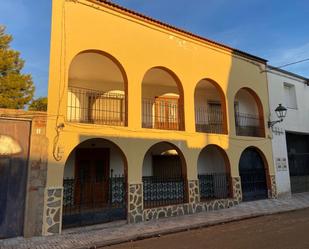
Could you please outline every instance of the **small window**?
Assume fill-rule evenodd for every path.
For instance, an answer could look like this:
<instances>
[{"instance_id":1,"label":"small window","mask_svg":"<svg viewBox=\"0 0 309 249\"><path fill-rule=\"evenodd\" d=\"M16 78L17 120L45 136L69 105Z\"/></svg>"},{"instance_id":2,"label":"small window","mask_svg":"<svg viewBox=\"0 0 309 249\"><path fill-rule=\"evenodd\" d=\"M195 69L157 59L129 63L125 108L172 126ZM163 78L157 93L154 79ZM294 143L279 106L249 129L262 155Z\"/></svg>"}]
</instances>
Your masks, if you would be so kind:
<instances>
[{"instance_id":1,"label":"small window","mask_svg":"<svg viewBox=\"0 0 309 249\"><path fill-rule=\"evenodd\" d=\"M285 104L287 108L296 109L297 109L297 102L296 97L295 86L291 84L285 83L284 84L284 90Z\"/></svg>"}]
</instances>

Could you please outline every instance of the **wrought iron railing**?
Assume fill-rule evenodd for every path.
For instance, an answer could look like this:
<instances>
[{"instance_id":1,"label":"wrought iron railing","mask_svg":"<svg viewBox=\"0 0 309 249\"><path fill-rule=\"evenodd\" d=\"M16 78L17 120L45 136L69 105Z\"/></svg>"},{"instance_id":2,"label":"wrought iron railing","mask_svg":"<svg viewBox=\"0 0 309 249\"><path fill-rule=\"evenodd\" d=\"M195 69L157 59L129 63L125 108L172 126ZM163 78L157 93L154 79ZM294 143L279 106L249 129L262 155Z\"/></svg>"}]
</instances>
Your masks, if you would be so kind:
<instances>
[{"instance_id":1,"label":"wrought iron railing","mask_svg":"<svg viewBox=\"0 0 309 249\"><path fill-rule=\"evenodd\" d=\"M236 112L235 114L236 134L236 135L241 136L245 136L262 137L264 136L263 121L258 115L249 114Z\"/></svg>"},{"instance_id":2,"label":"wrought iron railing","mask_svg":"<svg viewBox=\"0 0 309 249\"><path fill-rule=\"evenodd\" d=\"M214 173L210 174L198 174L200 192L200 196L201 200L222 199L229 198L230 196L230 178L228 174L222 173Z\"/></svg>"},{"instance_id":3,"label":"wrought iron railing","mask_svg":"<svg viewBox=\"0 0 309 249\"><path fill-rule=\"evenodd\" d=\"M63 184L63 208L64 226L68 227L74 224L80 225L83 224L94 224L120 218L125 218L125 196L126 190L125 181L125 177L121 176L113 176L106 179L64 179Z\"/></svg>"},{"instance_id":4,"label":"wrought iron railing","mask_svg":"<svg viewBox=\"0 0 309 249\"><path fill-rule=\"evenodd\" d=\"M148 176L143 178L143 188L144 208L150 208L154 207L171 205L183 203L185 202L185 192L186 186L185 180L181 177L173 177L167 178L155 176Z\"/></svg>"},{"instance_id":5,"label":"wrought iron railing","mask_svg":"<svg viewBox=\"0 0 309 249\"><path fill-rule=\"evenodd\" d=\"M149 128L169 130L183 130L184 128L183 109L183 105L180 104L178 99L170 100L162 99L151 99L144 98L142 101L142 128Z\"/></svg>"},{"instance_id":6,"label":"wrought iron railing","mask_svg":"<svg viewBox=\"0 0 309 249\"><path fill-rule=\"evenodd\" d=\"M255 200L267 198L268 193L267 182L265 173L264 169L260 169L262 170L246 171L242 170L240 173L241 182L243 198L243 201L246 201Z\"/></svg>"},{"instance_id":7,"label":"wrought iron railing","mask_svg":"<svg viewBox=\"0 0 309 249\"><path fill-rule=\"evenodd\" d=\"M67 117L68 121L73 122L99 124L109 125L124 126L126 118L125 95L121 93L110 92L106 92L76 87L69 87L68 92L68 96Z\"/></svg>"},{"instance_id":8,"label":"wrought iron railing","mask_svg":"<svg viewBox=\"0 0 309 249\"><path fill-rule=\"evenodd\" d=\"M223 122L223 114L221 110L208 110L207 108L203 107L198 107L200 108L195 108L195 113L196 131L199 132L211 133L222 134L224 133Z\"/></svg>"}]
</instances>

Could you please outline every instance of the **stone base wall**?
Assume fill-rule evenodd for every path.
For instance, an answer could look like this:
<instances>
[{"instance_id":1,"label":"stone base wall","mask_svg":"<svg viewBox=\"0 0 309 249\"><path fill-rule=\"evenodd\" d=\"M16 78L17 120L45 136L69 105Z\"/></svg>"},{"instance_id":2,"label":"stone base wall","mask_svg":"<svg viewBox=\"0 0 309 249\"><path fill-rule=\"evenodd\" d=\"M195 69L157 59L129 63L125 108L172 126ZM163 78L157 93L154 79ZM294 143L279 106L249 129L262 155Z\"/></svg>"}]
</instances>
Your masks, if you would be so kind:
<instances>
[{"instance_id":1,"label":"stone base wall","mask_svg":"<svg viewBox=\"0 0 309 249\"><path fill-rule=\"evenodd\" d=\"M189 194L188 199L189 203L198 203L200 200L199 188L199 184L198 180L191 180L189 181L188 182L188 192Z\"/></svg>"},{"instance_id":2,"label":"stone base wall","mask_svg":"<svg viewBox=\"0 0 309 249\"><path fill-rule=\"evenodd\" d=\"M61 233L62 217L62 206L63 192L63 188L61 187L57 187L53 188L47 188L45 192L45 205L43 223L43 235L50 235L57 234Z\"/></svg>"},{"instance_id":3,"label":"stone base wall","mask_svg":"<svg viewBox=\"0 0 309 249\"><path fill-rule=\"evenodd\" d=\"M232 179L232 183L233 199L236 200L239 204L242 200L242 194L241 181L240 177L233 177Z\"/></svg>"},{"instance_id":4,"label":"stone base wall","mask_svg":"<svg viewBox=\"0 0 309 249\"><path fill-rule=\"evenodd\" d=\"M129 184L128 190L129 188L128 205L128 223L135 223L143 221L143 188L142 184Z\"/></svg>"},{"instance_id":5,"label":"stone base wall","mask_svg":"<svg viewBox=\"0 0 309 249\"><path fill-rule=\"evenodd\" d=\"M275 175L270 175L270 185L271 183L270 189L268 193L268 197L274 199L278 198L277 192L276 181Z\"/></svg>"},{"instance_id":6,"label":"stone base wall","mask_svg":"<svg viewBox=\"0 0 309 249\"><path fill-rule=\"evenodd\" d=\"M161 218L171 217L184 215L217 210L221 209L233 207L239 203L239 199L221 199L209 201L201 202L200 199L199 188L199 184L198 180L188 180L188 203L180 204L161 207L157 207L143 210L143 220L146 221L151 220L155 220ZM239 187L240 189L240 199L241 197L241 186L237 183L240 183L240 179L236 179L235 182L238 195L239 197Z\"/></svg>"},{"instance_id":7,"label":"stone base wall","mask_svg":"<svg viewBox=\"0 0 309 249\"><path fill-rule=\"evenodd\" d=\"M203 202L193 203L187 203L176 205L167 206L148 209L143 210L143 220L146 221L151 220L155 220L160 218L164 218L184 215L197 213L201 212L205 212L217 210L225 208L229 208L234 206L238 204L237 200L231 199L221 199L217 200Z\"/></svg>"}]
</instances>

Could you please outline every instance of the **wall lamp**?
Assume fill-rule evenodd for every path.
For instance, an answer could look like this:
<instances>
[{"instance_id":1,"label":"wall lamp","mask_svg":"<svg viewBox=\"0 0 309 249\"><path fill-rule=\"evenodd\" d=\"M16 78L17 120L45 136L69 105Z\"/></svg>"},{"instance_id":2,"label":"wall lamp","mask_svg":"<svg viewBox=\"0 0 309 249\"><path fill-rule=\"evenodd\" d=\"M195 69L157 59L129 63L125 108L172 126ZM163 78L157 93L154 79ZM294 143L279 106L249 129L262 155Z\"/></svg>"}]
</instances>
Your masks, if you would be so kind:
<instances>
[{"instance_id":1,"label":"wall lamp","mask_svg":"<svg viewBox=\"0 0 309 249\"><path fill-rule=\"evenodd\" d=\"M283 120L286 116L287 112L287 108L286 108L280 104L279 105L275 110L275 112L277 116L279 119L280 120L272 121L268 121L268 128L274 127L273 126L277 123L279 123L283 121Z\"/></svg>"}]
</instances>

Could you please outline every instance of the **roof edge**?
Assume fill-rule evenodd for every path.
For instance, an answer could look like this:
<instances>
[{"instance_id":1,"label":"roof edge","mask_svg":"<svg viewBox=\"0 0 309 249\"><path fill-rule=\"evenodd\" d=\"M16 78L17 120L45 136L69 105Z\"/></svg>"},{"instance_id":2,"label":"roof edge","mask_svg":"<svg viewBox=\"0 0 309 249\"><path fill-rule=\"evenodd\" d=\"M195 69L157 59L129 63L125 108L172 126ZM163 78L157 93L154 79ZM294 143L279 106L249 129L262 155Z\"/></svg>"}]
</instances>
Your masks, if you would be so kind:
<instances>
[{"instance_id":1,"label":"roof edge","mask_svg":"<svg viewBox=\"0 0 309 249\"><path fill-rule=\"evenodd\" d=\"M266 64L267 60L263 58L259 57L229 46L209 39L190 32L153 18L132 10L107 0L86 0L93 3L97 3L111 8L115 10L122 11L122 13L129 15L133 17L141 19L143 21L147 21L166 29L166 28L180 33L184 35L188 36L192 39L193 38L200 40L209 44L213 45L226 49L231 50L231 52L237 55L260 62L261 63Z\"/></svg>"},{"instance_id":2,"label":"roof edge","mask_svg":"<svg viewBox=\"0 0 309 249\"><path fill-rule=\"evenodd\" d=\"M271 65L267 65L267 68L271 69L269 70L277 71L284 74L287 74L296 78L298 78L303 80L307 83L305 84L309 84L309 78L307 78L298 74L294 73L291 72L277 67Z\"/></svg>"}]
</instances>

